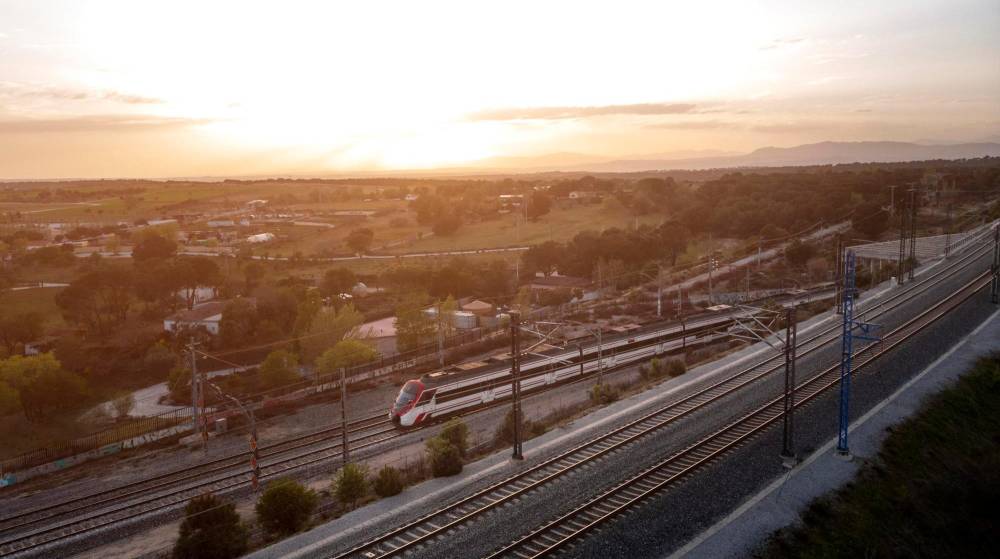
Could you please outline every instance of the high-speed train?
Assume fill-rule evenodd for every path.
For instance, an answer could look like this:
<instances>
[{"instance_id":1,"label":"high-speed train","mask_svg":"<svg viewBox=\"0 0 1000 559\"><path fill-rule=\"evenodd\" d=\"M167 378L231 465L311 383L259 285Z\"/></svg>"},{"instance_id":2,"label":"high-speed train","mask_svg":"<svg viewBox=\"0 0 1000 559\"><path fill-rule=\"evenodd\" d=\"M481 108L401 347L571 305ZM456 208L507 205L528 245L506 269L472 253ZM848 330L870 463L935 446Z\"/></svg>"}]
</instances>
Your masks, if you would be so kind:
<instances>
[{"instance_id":1,"label":"high-speed train","mask_svg":"<svg viewBox=\"0 0 1000 559\"><path fill-rule=\"evenodd\" d=\"M448 375L438 373L407 381L402 387L389 413L389 418L399 427L414 427L511 396L510 367L487 374L449 382ZM604 370L643 361L680 347L693 336L706 333L725 326L732 321L727 314L704 317L690 320L683 325L676 325L603 342L600 353ZM598 370L598 349L596 345L583 348L582 367L579 349L567 350L522 364L520 385L522 394L581 377Z\"/></svg>"}]
</instances>

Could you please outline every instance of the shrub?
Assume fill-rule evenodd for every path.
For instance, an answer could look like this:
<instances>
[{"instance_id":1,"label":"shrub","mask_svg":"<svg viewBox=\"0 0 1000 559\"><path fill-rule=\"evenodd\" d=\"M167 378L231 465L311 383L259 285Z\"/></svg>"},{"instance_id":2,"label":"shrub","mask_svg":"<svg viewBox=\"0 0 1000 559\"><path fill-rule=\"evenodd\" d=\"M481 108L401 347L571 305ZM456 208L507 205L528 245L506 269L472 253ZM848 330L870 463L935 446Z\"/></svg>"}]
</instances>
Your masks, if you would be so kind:
<instances>
[{"instance_id":1,"label":"shrub","mask_svg":"<svg viewBox=\"0 0 1000 559\"><path fill-rule=\"evenodd\" d=\"M185 518L180 527L179 536L174 546L172 555L176 559L226 559L238 557L247 549L248 531L241 521L233 503L224 504L217 498L209 493L190 499L185 509Z\"/></svg>"},{"instance_id":2,"label":"shrub","mask_svg":"<svg viewBox=\"0 0 1000 559\"><path fill-rule=\"evenodd\" d=\"M290 535L303 529L307 524L318 503L318 497L315 492L290 479L281 479L269 484L264 492L258 500L255 508L259 524L269 533L273 535Z\"/></svg>"},{"instance_id":3,"label":"shrub","mask_svg":"<svg viewBox=\"0 0 1000 559\"><path fill-rule=\"evenodd\" d=\"M301 379L297 373L298 365L298 359L296 355L286 350L276 350L267 355L260 367L260 375L262 383L266 388L273 388L285 385Z\"/></svg>"},{"instance_id":4,"label":"shrub","mask_svg":"<svg viewBox=\"0 0 1000 559\"><path fill-rule=\"evenodd\" d=\"M592 402L599 405L611 403L618 400L620 396L620 390L615 386L607 384L596 384L589 390L590 398Z\"/></svg>"},{"instance_id":5,"label":"shrub","mask_svg":"<svg viewBox=\"0 0 1000 559\"><path fill-rule=\"evenodd\" d=\"M512 408L506 414L503 423L496 429L495 438L498 443L507 444L512 444L514 439L514 416ZM525 438L523 433L528 433L532 431L531 426L531 422L524 419L522 410L522 440Z\"/></svg>"},{"instance_id":6,"label":"shrub","mask_svg":"<svg viewBox=\"0 0 1000 559\"><path fill-rule=\"evenodd\" d=\"M115 420L122 420L126 418L133 409L135 405L135 399L132 393L127 392L119 394L112 403L115 413Z\"/></svg>"},{"instance_id":7,"label":"shrub","mask_svg":"<svg viewBox=\"0 0 1000 559\"><path fill-rule=\"evenodd\" d=\"M677 358L672 358L668 360L666 370L667 368L667 374L672 377L676 377L682 375L686 373L686 366L685 362L681 359Z\"/></svg>"},{"instance_id":8,"label":"shrub","mask_svg":"<svg viewBox=\"0 0 1000 559\"><path fill-rule=\"evenodd\" d=\"M469 430L467 425L460 418L454 418L445 424L439 436L456 447L461 457L465 457L467 450L468 442L467 442Z\"/></svg>"},{"instance_id":9,"label":"shrub","mask_svg":"<svg viewBox=\"0 0 1000 559\"><path fill-rule=\"evenodd\" d=\"M401 473L396 468L386 465L380 469L376 477L373 482L373 488L376 494L381 497L388 497L396 495L402 492L404 485Z\"/></svg>"},{"instance_id":10,"label":"shrub","mask_svg":"<svg viewBox=\"0 0 1000 559\"><path fill-rule=\"evenodd\" d=\"M462 457L458 449L449 441L440 437L430 437L426 442L428 456L431 466L432 473L436 477L444 477L458 474L462 471L463 467Z\"/></svg>"},{"instance_id":11,"label":"shrub","mask_svg":"<svg viewBox=\"0 0 1000 559\"><path fill-rule=\"evenodd\" d=\"M367 470L363 465L348 463L339 471L334 481L334 493L338 499L342 504L352 506L367 493L367 479L366 481Z\"/></svg>"}]
</instances>

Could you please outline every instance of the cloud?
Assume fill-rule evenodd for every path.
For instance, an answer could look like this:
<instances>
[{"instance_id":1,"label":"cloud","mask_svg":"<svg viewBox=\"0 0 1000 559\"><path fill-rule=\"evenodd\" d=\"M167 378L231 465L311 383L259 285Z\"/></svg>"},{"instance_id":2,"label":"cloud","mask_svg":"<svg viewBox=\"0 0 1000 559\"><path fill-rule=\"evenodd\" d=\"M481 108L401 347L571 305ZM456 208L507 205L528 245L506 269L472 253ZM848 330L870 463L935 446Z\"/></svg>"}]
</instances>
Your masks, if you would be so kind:
<instances>
[{"instance_id":1,"label":"cloud","mask_svg":"<svg viewBox=\"0 0 1000 559\"><path fill-rule=\"evenodd\" d=\"M644 126L644 128L651 129L693 130L728 128L735 128L741 125L731 122L712 120L706 121L696 121L668 122L652 124Z\"/></svg>"},{"instance_id":2,"label":"cloud","mask_svg":"<svg viewBox=\"0 0 1000 559\"><path fill-rule=\"evenodd\" d=\"M793 46L806 40L805 38L797 37L793 38L788 38L776 39L759 48L759 50L773 50L786 47Z\"/></svg>"},{"instance_id":3,"label":"cloud","mask_svg":"<svg viewBox=\"0 0 1000 559\"><path fill-rule=\"evenodd\" d=\"M210 123L213 119L198 119L171 117L164 117L149 115L90 115L86 116L57 118L0 120L0 134L27 133L95 132L119 132L156 129L178 128Z\"/></svg>"},{"instance_id":4,"label":"cloud","mask_svg":"<svg viewBox=\"0 0 1000 559\"><path fill-rule=\"evenodd\" d=\"M470 114L468 120L479 121L538 120L555 120L581 118L614 115L650 115L681 114L693 112L697 105L679 103L673 104L651 103L638 104L593 106L533 107L486 110Z\"/></svg>"},{"instance_id":5,"label":"cloud","mask_svg":"<svg viewBox=\"0 0 1000 559\"><path fill-rule=\"evenodd\" d=\"M15 97L25 99L37 99L61 101L85 101L102 100L127 104L156 104L163 103L163 100L154 98L124 93L112 90L106 91L90 91L67 88L45 87L38 87L12 82L0 82L0 96Z\"/></svg>"},{"instance_id":6,"label":"cloud","mask_svg":"<svg viewBox=\"0 0 1000 559\"><path fill-rule=\"evenodd\" d=\"M115 91L110 91L103 94L101 98L108 100L115 101L127 104L159 104L164 102L160 99L135 95L125 94Z\"/></svg>"}]
</instances>

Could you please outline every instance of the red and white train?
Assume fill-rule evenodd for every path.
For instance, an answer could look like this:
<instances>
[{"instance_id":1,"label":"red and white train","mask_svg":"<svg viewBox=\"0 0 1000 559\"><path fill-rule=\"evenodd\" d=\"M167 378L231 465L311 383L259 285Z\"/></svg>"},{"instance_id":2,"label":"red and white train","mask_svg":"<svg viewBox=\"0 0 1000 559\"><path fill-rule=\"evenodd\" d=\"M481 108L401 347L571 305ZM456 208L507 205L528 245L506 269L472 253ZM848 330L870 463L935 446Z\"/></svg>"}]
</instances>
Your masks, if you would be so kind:
<instances>
[{"instance_id":1,"label":"red and white train","mask_svg":"<svg viewBox=\"0 0 1000 559\"><path fill-rule=\"evenodd\" d=\"M409 428L460 413L510 397L512 388L509 367L498 371L466 379L449 382L448 374L438 373L407 381L401 389L389 413L389 417L397 426ZM692 337L724 326L732 320L728 317L715 315L689 321L683 326L673 326L603 342L600 354L604 370L644 361L681 347L685 342L690 343ZM526 394L554 384L567 382L598 370L598 347L583 347L583 363L581 368L579 349L568 350L521 364L521 393Z\"/></svg>"}]
</instances>

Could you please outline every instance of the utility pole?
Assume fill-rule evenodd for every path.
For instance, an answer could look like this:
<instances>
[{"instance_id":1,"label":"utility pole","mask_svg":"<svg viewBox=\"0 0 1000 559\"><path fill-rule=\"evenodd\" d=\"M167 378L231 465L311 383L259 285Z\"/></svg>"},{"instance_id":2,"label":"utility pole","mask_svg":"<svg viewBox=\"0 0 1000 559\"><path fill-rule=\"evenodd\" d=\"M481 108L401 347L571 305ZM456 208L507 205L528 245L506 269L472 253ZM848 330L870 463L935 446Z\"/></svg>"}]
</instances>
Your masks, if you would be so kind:
<instances>
[{"instance_id":1,"label":"utility pole","mask_svg":"<svg viewBox=\"0 0 1000 559\"><path fill-rule=\"evenodd\" d=\"M889 187L891 195L890 212L890 216L894 215L895 213L894 198L894 194L895 190L897 187L897 185L890 185Z\"/></svg>"},{"instance_id":2,"label":"utility pole","mask_svg":"<svg viewBox=\"0 0 1000 559\"><path fill-rule=\"evenodd\" d=\"M714 253L710 253L709 260L708 282L709 290L709 306L713 305L713 271L715 262L714 259Z\"/></svg>"},{"instance_id":3,"label":"utility pole","mask_svg":"<svg viewBox=\"0 0 1000 559\"><path fill-rule=\"evenodd\" d=\"M340 369L341 383L341 410L342 432L342 464L346 465L349 460L348 427L346 409L346 367L341 367Z\"/></svg>"},{"instance_id":4,"label":"utility pole","mask_svg":"<svg viewBox=\"0 0 1000 559\"><path fill-rule=\"evenodd\" d=\"M662 319L662 265L658 264L657 287L657 317Z\"/></svg>"},{"instance_id":5,"label":"utility pole","mask_svg":"<svg viewBox=\"0 0 1000 559\"><path fill-rule=\"evenodd\" d=\"M195 351L195 346L194 337L190 336L188 347L190 358L190 364L192 375L191 393L192 409L192 421L193 419L192 430L193 433L198 433L201 425L201 413L199 405L199 378L197 372L197 357Z\"/></svg>"},{"instance_id":6,"label":"utility pole","mask_svg":"<svg viewBox=\"0 0 1000 559\"><path fill-rule=\"evenodd\" d=\"M787 309L786 314L786 322L784 351L785 361L785 376L783 424L783 449L781 453L785 467L792 467L796 461L793 438L794 428L794 416L796 381L795 376L795 367L797 334L796 309L794 306Z\"/></svg>"},{"instance_id":7,"label":"utility pole","mask_svg":"<svg viewBox=\"0 0 1000 559\"><path fill-rule=\"evenodd\" d=\"M854 339L872 341L877 341L881 339L871 333L880 326L873 324L858 322L853 319L853 308L855 293L855 255L853 251L848 251L845 256L845 287L843 301L842 338L842 350L840 370L840 387L839 420L837 453L846 458L850 457L848 439L849 419L850 381L852 373L853 343ZM855 328L860 330L859 334L854 333Z\"/></svg>"},{"instance_id":8,"label":"utility pole","mask_svg":"<svg viewBox=\"0 0 1000 559\"><path fill-rule=\"evenodd\" d=\"M443 368L444 366L443 341L443 321L442 310L440 301L438 301L436 305L437 331L438 352L439 366Z\"/></svg>"},{"instance_id":9,"label":"utility pole","mask_svg":"<svg viewBox=\"0 0 1000 559\"><path fill-rule=\"evenodd\" d=\"M836 235L835 250L835 302L836 314L842 314L843 284L843 263L844 243L841 235Z\"/></svg>"},{"instance_id":10,"label":"utility pole","mask_svg":"<svg viewBox=\"0 0 1000 559\"><path fill-rule=\"evenodd\" d=\"M994 225L994 241L993 262L991 268L992 272L991 289L991 302L994 304L1000 304L1000 222Z\"/></svg>"},{"instance_id":11,"label":"utility pole","mask_svg":"<svg viewBox=\"0 0 1000 559\"><path fill-rule=\"evenodd\" d=\"M522 443L522 424L520 394L520 340L520 314L517 310L509 312L510 320L511 347L512 361L511 371L512 393L513 440L512 459L517 460L523 460Z\"/></svg>"},{"instance_id":12,"label":"utility pole","mask_svg":"<svg viewBox=\"0 0 1000 559\"><path fill-rule=\"evenodd\" d=\"M908 273L908 280L914 280L915 274L915 268L916 258L915 254L916 236L917 207L919 200L917 187L910 190L910 215L909 224L910 228L909 235L909 252L907 265Z\"/></svg>"},{"instance_id":13,"label":"utility pole","mask_svg":"<svg viewBox=\"0 0 1000 559\"><path fill-rule=\"evenodd\" d=\"M952 227L952 204L949 202L947 205L946 241L944 254L946 259L950 256Z\"/></svg>"},{"instance_id":14,"label":"utility pole","mask_svg":"<svg viewBox=\"0 0 1000 559\"><path fill-rule=\"evenodd\" d=\"M258 443L258 434L253 410L249 408L248 413L251 433L249 442L251 454L250 460L251 472L251 485L254 493L258 492L260 473Z\"/></svg>"},{"instance_id":15,"label":"utility pole","mask_svg":"<svg viewBox=\"0 0 1000 559\"><path fill-rule=\"evenodd\" d=\"M848 434L849 418L850 380L853 353L852 346L853 312L855 272L855 256L853 252L846 254L845 262L844 279L845 287L843 299L842 342L842 351L840 373L840 388L839 421L837 453L843 456L849 456Z\"/></svg>"},{"instance_id":16,"label":"utility pole","mask_svg":"<svg viewBox=\"0 0 1000 559\"><path fill-rule=\"evenodd\" d=\"M907 221L909 216L909 212L905 211L900 213L900 230L897 264L897 284L902 285L905 281L904 273L906 246L908 227Z\"/></svg>"},{"instance_id":17,"label":"utility pole","mask_svg":"<svg viewBox=\"0 0 1000 559\"><path fill-rule=\"evenodd\" d=\"M750 268L748 265L745 270L746 270L746 295L745 300L748 301L750 300Z\"/></svg>"}]
</instances>

